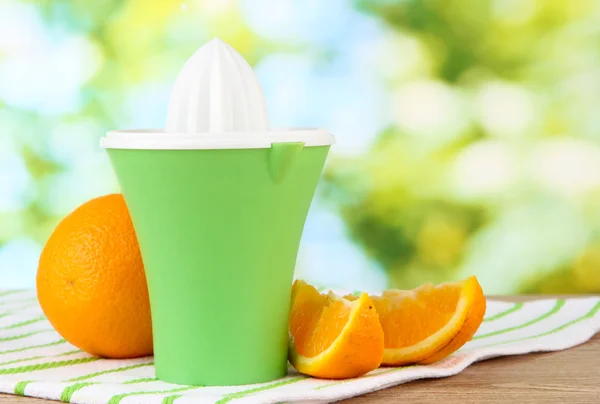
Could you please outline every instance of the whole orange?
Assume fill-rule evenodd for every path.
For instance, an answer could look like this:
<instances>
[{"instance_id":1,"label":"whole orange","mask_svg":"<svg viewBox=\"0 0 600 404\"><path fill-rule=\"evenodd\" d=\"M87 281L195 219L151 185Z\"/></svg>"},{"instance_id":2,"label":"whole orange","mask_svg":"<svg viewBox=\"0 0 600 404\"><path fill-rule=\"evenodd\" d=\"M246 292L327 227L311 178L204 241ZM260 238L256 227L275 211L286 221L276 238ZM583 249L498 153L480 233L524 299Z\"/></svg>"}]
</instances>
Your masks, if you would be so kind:
<instances>
[{"instance_id":1,"label":"whole orange","mask_svg":"<svg viewBox=\"0 0 600 404\"><path fill-rule=\"evenodd\" d=\"M56 330L70 343L93 355L110 358L128 358L151 355L153 350L150 309L145 275L138 243L128 210L122 195L112 194L88 201L79 207L61 221L47 241L40 258L37 276L37 295L43 311Z\"/></svg>"}]
</instances>

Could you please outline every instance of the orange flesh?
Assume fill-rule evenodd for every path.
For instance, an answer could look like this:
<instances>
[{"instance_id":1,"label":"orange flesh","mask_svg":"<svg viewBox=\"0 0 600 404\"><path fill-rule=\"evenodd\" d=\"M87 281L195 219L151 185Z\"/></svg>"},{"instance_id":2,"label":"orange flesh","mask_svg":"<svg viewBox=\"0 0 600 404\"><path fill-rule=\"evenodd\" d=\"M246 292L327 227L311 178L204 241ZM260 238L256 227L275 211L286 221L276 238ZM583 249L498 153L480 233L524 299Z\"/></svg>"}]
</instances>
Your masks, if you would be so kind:
<instances>
[{"instance_id":1,"label":"orange flesh","mask_svg":"<svg viewBox=\"0 0 600 404\"><path fill-rule=\"evenodd\" d=\"M377 310L384 334L385 353L382 363L389 366L399 366L414 363L428 364L442 359L456 351L472 338L482 322L486 305L484 294L476 278L471 277L464 281L444 284L438 286L424 285L413 290L387 290L380 296L372 296L371 299ZM346 296L347 300L356 301L356 296Z\"/></svg>"},{"instance_id":2,"label":"orange flesh","mask_svg":"<svg viewBox=\"0 0 600 404\"><path fill-rule=\"evenodd\" d=\"M339 335L348 321L351 311L351 307L338 300L334 300L328 296L319 294L315 289L303 288L296 292L295 301L302 304L294 305L293 311L290 317L290 330L294 337L294 341L296 348L298 354L308 358L316 356L330 347Z\"/></svg>"},{"instance_id":3,"label":"orange flesh","mask_svg":"<svg viewBox=\"0 0 600 404\"><path fill-rule=\"evenodd\" d=\"M295 281L292 290L292 307L290 315L290 343L289 360L298 371L311 376L330 379L339 379L357 377L377 368L382 362L384 350L384 341L383 330L373 303L367 294L362 294L354 303L330 293L329 295L322 295L313 287L302 281Z\"/></svg>"},{"instance_id":4,"label":"orange flesh","mask_svg":"<svg viewBox=\"0 0 600 404\"><path fill-rule=\"evenodd\" d=\"M485 313L486 301L482 290L475 276L466 280L437 286L426 285L410 291L396 290L385 291L381 296L370 297L364 293L359 297L350 295L341 298L332 294L322 295L314 288L301 281L294 283L292 295L292 308L290 318L290 361L298 371L312 376L335 379L360 376L382 364L388 366L399 366L413 364L429 364L441 360L456 351L472 338L482 321Z\"/></svg>"},{"instance_id":5,"label":"orange flesh","mask_svg":"<svg viewBox=\"0 0 600 404\"><path fill-rule=\"evenodd\" d=\"M385 294L381 297L372 298L380 317L380 321L385 332L384 339L386 348L400 348L414 345L432 335L445 325L454 315L461 291L460 285L450 285L444 288L435 288L430 285L425 285L412 293L393 296L394 292ZM408 298L401 295L413 295Z\"/></svg>"}]
</instances>

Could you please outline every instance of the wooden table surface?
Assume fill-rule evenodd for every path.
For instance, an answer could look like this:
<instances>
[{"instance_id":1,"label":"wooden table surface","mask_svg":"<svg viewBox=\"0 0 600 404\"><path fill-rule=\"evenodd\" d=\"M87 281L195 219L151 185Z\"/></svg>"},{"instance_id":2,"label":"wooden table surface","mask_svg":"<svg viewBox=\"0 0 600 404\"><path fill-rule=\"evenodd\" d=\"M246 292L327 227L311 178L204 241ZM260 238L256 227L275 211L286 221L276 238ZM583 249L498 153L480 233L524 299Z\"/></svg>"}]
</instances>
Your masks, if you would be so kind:
<instances>
[{"instance_id":1,"label":"wooden table surface","mask_svg":"<svg viewBox=\"0 0 600 404\"><path fill-rule=\"evenodd\" d=\"M481 403L542 404L573 404L600 403L600 333L586 343L564 351L498 358L476 363L457 375L447 378L415 381L341 402L351 404L389 403L450 404L458 403L465 404ZM53 401L0 394L0 404L33 404L50 403ZM497 300L514 301L530 300L541 297L531 296L492 298Z\"/></svg>"}]
</instances>

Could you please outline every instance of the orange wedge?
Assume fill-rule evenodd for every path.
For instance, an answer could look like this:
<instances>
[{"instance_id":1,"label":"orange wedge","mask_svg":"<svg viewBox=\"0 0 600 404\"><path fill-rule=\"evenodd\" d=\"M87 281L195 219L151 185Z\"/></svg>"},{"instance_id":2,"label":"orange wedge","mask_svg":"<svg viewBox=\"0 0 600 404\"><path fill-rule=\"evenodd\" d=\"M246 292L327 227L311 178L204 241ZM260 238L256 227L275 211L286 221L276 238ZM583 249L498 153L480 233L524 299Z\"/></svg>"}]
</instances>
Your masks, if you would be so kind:
<instances>
[{"instance_id":1,"label":"orange wedge","mask_svg":"<svg viewBox=\"0 0 600 404\"><path fill-rule=\"evenodd\" d=\"M384 335L377 313L371 300L367 294L363 294L352 302L349 300L331 293L325 295L320 293L313 287L302 281L296 281L293 286L289 328L290 336L289 359L292 365L301 373L320 378L337 379L357 377L379 367L384 354Z\"/></svg>"},{"instance_id":2,"label":"orange wedge","mask_svg":"<svg viewBox=\"0 0 600 404\"><path fill-rule=\"evenodd\" d=\"M431 364L448 356L457 350L472 338L483 320L486 308L486 301L482 290L476 278L472 277L462 281L435 286L428 284L410 291L396 290L387 290L380 296L372 296L371 298L377 310L384 333L385 349L382 365L395 366L413 364ZM350 301L357 297L346 296Z\"/></svg>"}]
</instances>

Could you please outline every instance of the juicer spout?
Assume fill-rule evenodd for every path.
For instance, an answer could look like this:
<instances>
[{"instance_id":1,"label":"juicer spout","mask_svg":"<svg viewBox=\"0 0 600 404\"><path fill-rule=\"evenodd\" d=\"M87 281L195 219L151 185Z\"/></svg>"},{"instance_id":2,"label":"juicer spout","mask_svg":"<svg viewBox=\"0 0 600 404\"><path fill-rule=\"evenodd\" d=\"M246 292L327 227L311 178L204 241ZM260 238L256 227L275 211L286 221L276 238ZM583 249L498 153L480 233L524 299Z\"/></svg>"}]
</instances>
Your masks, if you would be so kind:
<instances>
[{"instance_id":1,"label":"juicer spout","mask_svg":"<svg viewBox=\"0 0 600 404\"><path fill-rule=\"evenodd\" d=\"M273 143L269 151L269 168L272 180L276 183L281 183L290 171L298 156L304 148L304 142L287 142L285 143Z\"/></svg>"}]
</instances>

